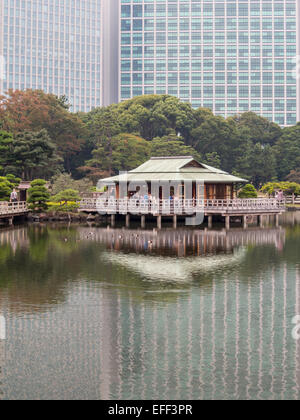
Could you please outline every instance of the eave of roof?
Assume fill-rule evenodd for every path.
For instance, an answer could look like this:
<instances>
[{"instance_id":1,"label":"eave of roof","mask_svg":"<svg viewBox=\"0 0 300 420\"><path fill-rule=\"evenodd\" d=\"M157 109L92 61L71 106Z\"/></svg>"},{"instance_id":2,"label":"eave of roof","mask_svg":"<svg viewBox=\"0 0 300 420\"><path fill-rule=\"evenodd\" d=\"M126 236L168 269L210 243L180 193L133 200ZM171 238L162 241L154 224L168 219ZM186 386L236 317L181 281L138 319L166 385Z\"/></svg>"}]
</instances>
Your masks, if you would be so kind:
<instances>
[{"instance_id":1,"label":"eave of roof","mask_svg":"<svg viewBox=\"0 0 300 420\"><path fill-rule=\"evenodd\" d=\"M210 172L202 173L188 173L184 172L170 173L139 173L127 172L129 173L103 179L102 181L107 183L114 182L140 182L147 181L145 182L160 181L204 181L204 183L230 183L247 182L247 180L240 178L234 176L229 174L223 173L214 173Z\"/></svg>"}]
</instances>

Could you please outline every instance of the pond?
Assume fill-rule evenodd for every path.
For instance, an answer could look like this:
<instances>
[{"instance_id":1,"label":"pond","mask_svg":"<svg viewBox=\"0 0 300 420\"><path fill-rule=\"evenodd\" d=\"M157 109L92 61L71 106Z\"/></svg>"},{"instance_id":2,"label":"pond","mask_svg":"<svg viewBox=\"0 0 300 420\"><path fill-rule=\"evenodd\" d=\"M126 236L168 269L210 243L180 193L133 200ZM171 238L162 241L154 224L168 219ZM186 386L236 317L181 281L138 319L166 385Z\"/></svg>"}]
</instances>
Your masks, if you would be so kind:
<instances>
[{"instance_id":1,"label":"pond","mask_svg":"<svg viewBox=\"0 0 300 420\"><path fill-rule=\"evenodd\" d=\"M0 339L0 399L276 399L300 399L300 339L292 335L294 327L293 318L300 313L300 213L288 213L282 217L280 229L272 227L224 230L176 229L148 230L67 225L26 225L0 230L0 314L6 322L6 339Z\"/></svg>"}]
</instances>

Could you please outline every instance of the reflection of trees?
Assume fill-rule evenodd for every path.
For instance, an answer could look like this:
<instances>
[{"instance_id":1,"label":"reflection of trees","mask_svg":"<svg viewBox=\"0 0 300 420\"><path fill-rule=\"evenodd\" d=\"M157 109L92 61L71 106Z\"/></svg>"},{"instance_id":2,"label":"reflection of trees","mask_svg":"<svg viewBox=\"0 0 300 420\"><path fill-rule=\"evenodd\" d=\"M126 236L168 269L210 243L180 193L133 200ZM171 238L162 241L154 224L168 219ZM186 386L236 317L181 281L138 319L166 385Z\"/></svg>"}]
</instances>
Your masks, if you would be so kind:
<instances>
[{"instance_id":1,"label":"reflection of trees","mask_svg":"<svg viewBox=\"0 0 300 420\"><path fill-rule=\"evenodd\" d=\"M0 247L0 269L1 273L0 282L0 289L5 289L6 294L11 302L19 302L31 305L41 305L63 301L65 293L63 287L66 281L70 280L76 280L84 265L84 261L87 256L82 247L76 240L76 229L70 229L62 228L52 229L48 227L43 227L37 226L28 229L28 247L19 247L13 252L11 245L8 243ZM90 264L92 260L96 255L88 254Z\"/></svg>"},{"instance_id":2,"label":"reflection of trees","mask_svg":"<svg viewBox=\"0 0 300 420\"><path fill-rule=\"evenodd\" d=\"M21 236L20 241L16 240L16 230L0 233L0 290L17 306L25 306L19 310L43 310L43 306L63 302L71 284L79 280L86 280L110 289L116 288L124 295L131 293L135 299L154 299L150 293L155 292L155 300L167 301L176 299L176 292L187 291L192 287L209 287L220 273L237 274L242 281L284 261L297 265L299 258L299 242L300 234L299 227L287 230L287 243L283 232L270 229L251 231L232 230L228 233L198 232L199 244L191 235L191 231L178 232L175 242L171 239L170 232L154 233L154 238L133 237L135 231L129 231L131 236L126 244L125 231L119 234L117 230L111 230L113 237L108 235L106 229L97 229L72 226L50 225L44 226L30 226ZM243 245L243 253L239 255L239 260L235 261L236 249ZM178 258L178 248L183 249L188 258ZM173 275L171 268L174 260L174 268L179 270ZM139 260L140 269L136 270L135 264ZM143 273L143 263L148 271ZM110 254L114 258L107 258ZM161 269L162 275L158 276Z\"/></svg>"}]
</instances>

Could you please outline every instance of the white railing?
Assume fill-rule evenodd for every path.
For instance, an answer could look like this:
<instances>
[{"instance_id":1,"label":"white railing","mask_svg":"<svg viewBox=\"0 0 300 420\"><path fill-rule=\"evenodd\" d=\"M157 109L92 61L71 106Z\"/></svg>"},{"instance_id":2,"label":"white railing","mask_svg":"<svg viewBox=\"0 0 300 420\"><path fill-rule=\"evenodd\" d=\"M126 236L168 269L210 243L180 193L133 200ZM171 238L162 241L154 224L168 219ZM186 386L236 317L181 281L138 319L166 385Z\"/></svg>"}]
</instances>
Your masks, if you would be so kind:
<instances>
[{"instance_id":1,"label":"white railing","mask_svg":"<svg viewBox=\"0 0 300 420\"><path fill-rule=\"evenodd\" d=\"M27 203L25 202L0 202L0 214L1 216L6 215L11 215L15 214L26 213L28 210Z\"/></svg>"},{"instance_id":2,"label":"white railing","mask_svg":"<svg viewBox=\"0 0 300 420\"><path fill-rule=\"evenodd\" d=\"M274 199L258 198L260 199L204 199L162 199L158 200L154 199L149 200L145 199L125 199L103 198L85 198L80 203L80 210L85 211L97 211L104 214L112 214L116 213L125 214L129 213L136 214L163 214L167 215L178 214L192 214L198 212L215 213L213 212L226 213L248 213L252 212L256 213L269 211L274 212L284 211L285 208L284 203Z\"/></svg>"}]
</instances>

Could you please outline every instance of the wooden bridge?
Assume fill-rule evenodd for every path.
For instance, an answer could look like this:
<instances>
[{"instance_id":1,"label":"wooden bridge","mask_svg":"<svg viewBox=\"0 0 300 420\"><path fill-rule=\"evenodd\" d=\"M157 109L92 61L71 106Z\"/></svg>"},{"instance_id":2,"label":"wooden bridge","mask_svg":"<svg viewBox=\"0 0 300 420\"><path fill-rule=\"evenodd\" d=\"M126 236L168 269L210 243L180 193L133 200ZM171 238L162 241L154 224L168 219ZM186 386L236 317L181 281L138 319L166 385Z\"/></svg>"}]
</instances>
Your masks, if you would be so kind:
<instances>
[{"instance_id":1,"label":"wooden bridge","mask_svg":"<svg viewBox=\"0 0 300 420\"><path fill-rule=\"evenodd\" d=\"M92 213L99 213L105 215L110 215L114 224L115 215L126 215L126 224L129 224L130 215L136 215L141 216L143 228L145 224L145 218L147 215L157 217L157 224L160 229L162 216L169 217L173 217L175 228L177 225L177 216L183 216L201 214L208 217L208 222L210 228L215 216L225 217L226 228L230 228L230 217L241 217L245 228L248 224L247 218L250 216L257 216L261 225L265 215L274 215L276 218L276 224L278 224L278 216L285 211L285 203L274 199L261 198L253 199L159 199L161 200L154 199L150 200L146 199L125 199L103 198L101 196L97 198L84 198L80 204L80 211Z\"/></svg>"},{"instance_id":2,"label":"wooden bridge","mask_svg":"<svg viewBox=\"0 0 300 420\"><path fill-rule=\"evenodd\" d=\"M9 220L7 221L11 224L13 221L14 217L22 216L26 215L29 211L26 202L12 202L14 203L6 202L0 202L0 219Z\"/></svg>"}]
</instances>

